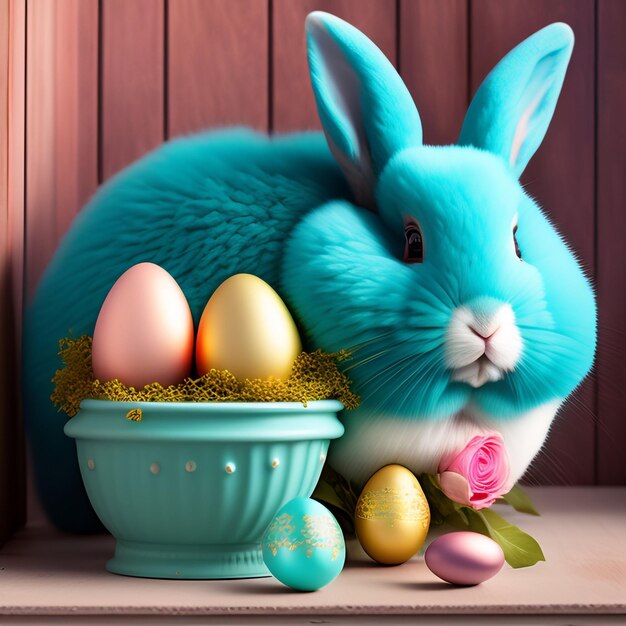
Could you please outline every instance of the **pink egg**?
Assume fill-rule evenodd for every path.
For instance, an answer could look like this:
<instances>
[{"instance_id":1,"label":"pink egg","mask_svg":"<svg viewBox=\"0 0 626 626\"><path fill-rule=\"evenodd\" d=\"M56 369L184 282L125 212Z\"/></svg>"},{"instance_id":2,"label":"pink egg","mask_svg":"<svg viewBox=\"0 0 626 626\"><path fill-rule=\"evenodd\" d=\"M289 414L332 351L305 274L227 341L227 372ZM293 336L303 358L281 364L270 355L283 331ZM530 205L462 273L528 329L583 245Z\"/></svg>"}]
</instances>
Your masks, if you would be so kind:
<instances>
[{"instance_id":1,"label":"pink egg","mask_svg":"<svg viewBox=\"0 0 626 626\"><path fill-rule=\"evenodd\" d=\"M425 553L425 561L428 568L437 576L447 582L460 585L477 585L489 579L499 572L504 563L504 555L500 546L490 538L474 532L454 532L440 536L431 543Z\"/></svg>"},{"instance_id":2,"label":"pink egg","mask_svg":"<svg viewBox=\"0 0 626 626\"><path fill-rule=\"evenodd\" d=\"M115 283L105 299L96 322L93 339L92 360L94 375L99 379L105 381L117 378L126 385L140 388L157 381L164 386L180 382L190 374L193 353L194 333L192 316L186 298L174 278L160 266L150 263L140 263L127 270Z\"/></svg>"}]
</instances>

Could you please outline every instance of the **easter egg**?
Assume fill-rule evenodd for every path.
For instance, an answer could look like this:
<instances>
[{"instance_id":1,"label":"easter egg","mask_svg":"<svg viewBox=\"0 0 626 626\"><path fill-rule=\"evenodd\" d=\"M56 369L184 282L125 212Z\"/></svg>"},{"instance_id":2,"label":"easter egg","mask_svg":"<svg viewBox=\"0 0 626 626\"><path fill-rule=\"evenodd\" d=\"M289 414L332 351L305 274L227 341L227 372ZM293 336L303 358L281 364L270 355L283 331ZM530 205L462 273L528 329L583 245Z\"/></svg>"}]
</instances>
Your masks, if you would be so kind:
<instances>
[{"instance_id":1,"label":"easter egg","mask_svg":"<svg viewBox=\"0 0 626 626\"><path fill-rule=\"evenodd\" d=\"M415 554L424 543L430 525L430 510L425 495L415 476L402 465L388 465L377 471L366 483L357 502L355 514L355 528L358 539L365 552L373 559L381 564L396 565L405 562Z\"/></svg>"},{"instance_id":2,"label":"easter egg","mask_svg":"<svg viewBox=\"0 0 626 626\"><path fill-rule=\"evenodd\" d=\"M118 379L127 386L141 388L150 383L157 382L164 386L179 383L190 374L193 356L194 332L192 315L185 296L174 278L164 269L154 263L140 263L125 271L113 285L105 299L98 316L93 336L92 353L92 364L94 375L102 381Z\"/></svg>"},{"instance_id":3,"label":"easter egg","mask_svg":"<svg viewBox=\"0 0 626 626\"><path fill-rule=\"evenodd\" d=\"M425 561L428 568L437 576L447 582L459 585L476 585L485 581L497 574L503 566L505 559L501 547L492 539L479 533L462 531L449 533L439 537L432 542L425 552Z\"/></svg>"},{"instance_id":4,"label":"easter egg","mask_svg":"<svg viewBox=\"0 0 626 626\"><path fill-rule=\"evenodd\" d=\"M264 379L271 377L286 379L289 375L295 358L302 351L301 342L294 320L281 298L266 282L250 274L237 274L224 281L213 294L205 306L198 328L196 350L196 363L199 374L203 375L211 369L228 370L239 380L259 378Z\"/></svg>"},{"instance_id":5,"label":"easter egg","mask_svg":"<svg viewBox=\"0 0 626 626\"><path fill-rule=\"evenodd\" d=\"M305 591L314 591L328 584L338 576L344 565L346 553L343 535L340 527L333 515L320 503L309 498L300 497L287 502L278 512L266 530L262 540L263 559L270 572L282 583L294 589Z\"/></svg>"}]
</instances>

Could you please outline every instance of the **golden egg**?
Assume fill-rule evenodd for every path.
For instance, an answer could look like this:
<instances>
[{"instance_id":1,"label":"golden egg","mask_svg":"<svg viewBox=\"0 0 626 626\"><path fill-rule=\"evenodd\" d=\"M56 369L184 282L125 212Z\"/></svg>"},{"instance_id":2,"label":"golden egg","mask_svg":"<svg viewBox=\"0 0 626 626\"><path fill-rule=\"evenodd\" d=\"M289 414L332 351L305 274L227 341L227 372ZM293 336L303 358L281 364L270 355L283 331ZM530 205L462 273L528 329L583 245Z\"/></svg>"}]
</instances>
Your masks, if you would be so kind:
<instances>
[{"instance_id":1,"label":"golden egg","mask_svg":"<svg viewBox=\"0 0 626 626\"><path fill-rule=\"evenodd\" d=\"M198 329L196 345L196 362L199 375L203 375L211 369L228 369L238 380L273 377L286 379L289 375L295 358L302 350L301 341L294 321L285 304L274 290L263 280L251 274L237 274L224 281L213 294L205 306Z\"/></svg>"},{"instance_id":2,"label":"golden egg","mask_svg":"<svg viewBox=\"0 0 626 626\"><path fill-rule=\"evenodd\" d=\"M401 564L415 555L425 541L430 522L430 512L427 500L419 483L413 474L401 465L389 465L380 469L368 480L357 502L355 514L355 526L358 539L365 552L373 559L381 564L394 565Z\"/></svg>"}]
</instances>

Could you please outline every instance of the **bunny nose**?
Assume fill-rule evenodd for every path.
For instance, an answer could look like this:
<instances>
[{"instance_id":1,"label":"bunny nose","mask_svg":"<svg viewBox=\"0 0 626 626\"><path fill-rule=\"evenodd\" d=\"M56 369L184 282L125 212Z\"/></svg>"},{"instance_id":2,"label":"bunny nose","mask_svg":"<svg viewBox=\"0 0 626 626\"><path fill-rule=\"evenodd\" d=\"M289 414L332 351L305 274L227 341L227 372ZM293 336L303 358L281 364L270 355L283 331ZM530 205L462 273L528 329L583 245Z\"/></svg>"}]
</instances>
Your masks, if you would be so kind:
<instances>
[{"instance_id":1,"label":"bunny nose","mask_svg":"<svg viewBox=\"0 0 626 626\"><path fill-rule=\"evenodd\" d=\"M481 338L485 341L487 341L496 333L500 326L492 330L486 331L481 328L477 328L471 324L467 324L472 333Z\"/></svg>"},{"instance_id":2,"label":"bunny nose","mask_svg":"<svg viewBox=\"0 0 626 626\"><path fill-rule=\"evenodd\" d=\"M470 314L465 321L468 329L475 335L486 341L487 341L500 329L505 322L506 315L505 310L511 307L494 298L483 296L468 301L465 306Z\"/></svg>"},{"instance_id":3,"label":"bunny nose","mask_svg":"<svg viewBox=\"0 0 626 626\"><path fill-rule=\"evenodd\" d=\"M511 305L492 298L483 298L470 301L454 309L446 333L444 355L446 365L452 372L452 380L468 383L475 388L487 382L493 382L501 379L505 372L513 370L520 359L522 348L522 340ZM479 342L474 337L478 337L483 341Z\"/></svg>"}]
</instances>

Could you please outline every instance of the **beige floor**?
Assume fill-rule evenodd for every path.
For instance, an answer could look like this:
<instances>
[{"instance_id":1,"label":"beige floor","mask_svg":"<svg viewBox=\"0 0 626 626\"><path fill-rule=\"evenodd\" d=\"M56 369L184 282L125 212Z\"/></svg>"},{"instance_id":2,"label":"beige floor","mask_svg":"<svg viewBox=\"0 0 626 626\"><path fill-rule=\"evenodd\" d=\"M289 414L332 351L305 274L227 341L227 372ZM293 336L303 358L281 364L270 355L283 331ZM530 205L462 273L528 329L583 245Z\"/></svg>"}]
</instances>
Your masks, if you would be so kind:
<instances>
[{"instance_id":1,"label":"beige floor","mask_svg":"<svg viewBox=\"0 0 626 626\"><path fill-rule=\"evenodd\" d=\"M14 615L17 623L29 616L151 616L154 620L176 615L214 617L223 616L222 623L244 623L249 618L264 624L271 618L276 623L311 623L312 618L330 623L354 623L358 615L364 624L378 616L378 623L405 622L405 616L427 615L443 624L443 615L454 615L471 623L504 623L505 614L515 624L525 614L541 615L532 624L577 623L573 617L565 622L553 621L553 616L587 616L585 624L626 622L626 488L543 487L528 490L543 516L537 518L507 511L507 517L535 536L543 547L548 561L529 569L513 570L507 566L497 577L475 588L456 588L437 580L427 569L421 557L392 569L374 565L355 545L349 545L349 562L337 581L316 593L299 593L288 590L273 579L222 581L167 581L127 578L108 574L103 567L113 550L113 541L109 536L83 537L61 535L37 523L21 532L0 553L0 616ZM499 622L477 616L501 615Z\"/></svg>"}]
</instances>

